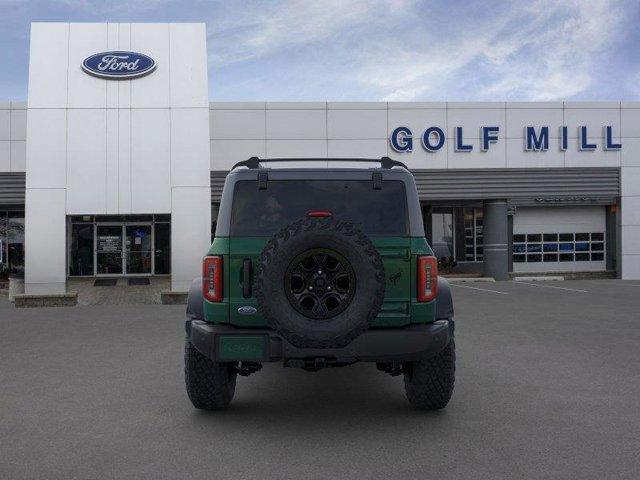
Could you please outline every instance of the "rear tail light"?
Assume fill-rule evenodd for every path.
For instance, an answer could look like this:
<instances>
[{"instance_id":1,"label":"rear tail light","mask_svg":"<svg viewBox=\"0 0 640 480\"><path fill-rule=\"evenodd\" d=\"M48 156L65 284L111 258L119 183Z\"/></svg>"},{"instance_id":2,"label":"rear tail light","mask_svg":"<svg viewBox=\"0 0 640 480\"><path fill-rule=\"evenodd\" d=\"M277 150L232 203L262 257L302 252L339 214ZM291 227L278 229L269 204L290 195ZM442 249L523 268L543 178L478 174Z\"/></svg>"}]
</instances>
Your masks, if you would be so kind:
<instances>
[{"instance_id":1,"label":"rear tail light","mask_svg":"<svg viewBox=\"0 0 640 480\"><path fill-rule=\"evenodd\" d=\"M205 299L211 302L221 302L223 299L223 258L220 256L206 256L203 260L203 271L202 275L203 279L203 295Z\"/></svg>"},{"instance_id":2,"label":"rear tail light","mask_svg":"<svg viewBox=\"0 0 640 480\"><path fill-rule=\"evenodd\" d=\"M419 256L417 264L417 302L429 302L435 299L437 295L437 278L438 274L437 269L437 259L432 256Z\"/></svg>"}]
</instances>

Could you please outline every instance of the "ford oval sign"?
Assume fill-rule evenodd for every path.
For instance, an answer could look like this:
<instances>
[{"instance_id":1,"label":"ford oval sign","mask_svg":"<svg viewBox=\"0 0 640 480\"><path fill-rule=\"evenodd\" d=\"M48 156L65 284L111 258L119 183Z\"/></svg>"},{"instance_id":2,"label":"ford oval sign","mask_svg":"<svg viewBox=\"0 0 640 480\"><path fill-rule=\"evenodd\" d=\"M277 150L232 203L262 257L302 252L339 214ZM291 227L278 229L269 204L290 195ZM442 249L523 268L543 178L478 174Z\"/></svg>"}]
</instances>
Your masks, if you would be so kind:
<instances>
[{"instance_id":1,"label":"ford oval sign","mask_svg":"<svg viewBox=\"0 0 640 480\"><path fill-rule=\"evenodd\" d=\"M117 80L137 78L150 73L156 68L156 62L150 57L146 55L134 52L122 51L111 51L94 54L88 57L82 62L82 68L86 73L100 78Z\"/></svg>"}]
</instances>

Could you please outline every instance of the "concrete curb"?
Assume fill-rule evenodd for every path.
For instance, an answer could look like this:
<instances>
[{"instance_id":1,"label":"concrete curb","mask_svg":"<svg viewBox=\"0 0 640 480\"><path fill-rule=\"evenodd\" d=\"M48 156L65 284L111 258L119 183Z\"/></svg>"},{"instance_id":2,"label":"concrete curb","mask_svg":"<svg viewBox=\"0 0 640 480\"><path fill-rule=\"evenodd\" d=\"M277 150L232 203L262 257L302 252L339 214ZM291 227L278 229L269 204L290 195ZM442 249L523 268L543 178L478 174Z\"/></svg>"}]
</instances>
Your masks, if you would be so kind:
<instances>
[{"instance_id":1,"label":"concrete curb","mask_svg":"<svg viewBox=\"0 0 640 480\"><path fill-rule=\"evenodd\" d=\"M78 295L77 292L69 292L62 294L46 294L42 295L26 294L16 294L14 298L14 304L16 308L48 307L52 307L77 306Z\"/></svg>"},{"instance_id":2,"label":"concrete curb","mask_svg":"<svg viewBox=\"0 0 640 480\"><path fill-rule=\"evenodd\" d=\"M161 299L161 303L164 305L174 305L187 304L188 292L166 291L162 291L160 295Z\"/></svg>"},{"instance_id":3,"label":"concrete curb","mask_svg":"<svg viewBox=\"0 0 640 480\"><path fill-rule=\"evenodd\" d=\"M566 279L562 276L518 276L513 278L514 281L563 281Z\"/></svg>"},{"instance_id":4,"label":"concrete curb","mask_svg":"<svg viewBox=\"0 0 640 480\"><path fill-rule=\"evenodd\" d=\"M479 283L486 283L488 282L491 283L496 281L493 277L455 277L451 278L443 276L448 282L453 283L467 282L474 283L478 282Z\"/></svg>"}]
</instances>

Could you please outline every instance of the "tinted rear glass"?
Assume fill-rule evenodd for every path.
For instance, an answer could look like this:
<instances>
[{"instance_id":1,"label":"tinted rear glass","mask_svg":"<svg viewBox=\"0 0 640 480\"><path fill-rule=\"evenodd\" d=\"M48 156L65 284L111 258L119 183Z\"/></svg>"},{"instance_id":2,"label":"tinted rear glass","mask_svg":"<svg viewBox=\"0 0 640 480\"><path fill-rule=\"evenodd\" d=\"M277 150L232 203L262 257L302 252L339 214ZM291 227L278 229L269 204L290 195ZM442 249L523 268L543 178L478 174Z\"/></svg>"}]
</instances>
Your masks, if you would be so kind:
<instances>
[{"instance_id":1,"label":"tinted rear glass","mask_svg":"<svg viewBox=\"0 0 640 480\"><path fill-rule=\"evenodd\" d=\"M238 181L235 186L230 234L235 237L250 236L271 236L285 226L306 215L311 211L330 211L335 219L351 221L367 235L393 236L403 236L408 234L406 198L403 181L383 181L382 189L374 190L372 181L352 180L343 181L331 180L291 181L287 180L269 180L266 189L260 190L256 181Z\"/></svg>"}]
</instances>

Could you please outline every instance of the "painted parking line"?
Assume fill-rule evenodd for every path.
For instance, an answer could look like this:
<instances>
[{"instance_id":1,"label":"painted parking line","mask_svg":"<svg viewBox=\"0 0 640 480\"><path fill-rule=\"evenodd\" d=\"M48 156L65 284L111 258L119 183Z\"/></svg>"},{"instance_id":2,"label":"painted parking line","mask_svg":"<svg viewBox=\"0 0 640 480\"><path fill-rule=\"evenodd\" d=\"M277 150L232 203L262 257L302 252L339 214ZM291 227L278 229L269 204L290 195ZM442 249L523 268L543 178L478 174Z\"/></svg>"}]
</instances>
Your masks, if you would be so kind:
<instances>
[{"instance_id":1,"label":"painted parking line","mask_svg":"<svg viewBox=\"0 0 640 480\"><path fill-rule=\"evenodd\" d=\"M457 283L450 283L450 286L458 287L460 288L464 288L481 291L488 292L505 295L509 294L506 292L499 291L487 289L465 285L461 285Z\"/></svg>"},{"instance_id":2,"label":"painted parking line","mask_svg":"<svg viewBox=\"0 0 640 480\"><path fill-rule=\"evenodd\" d=\"M584 293L590 293L586 290L578 289L574 289L565 287L561 287L555 286L536 283L532 283L520 281L515 281L512 283L527 285L542 288L549 288L562 290L569 291Z\"/></svg>"}]
</instances>

